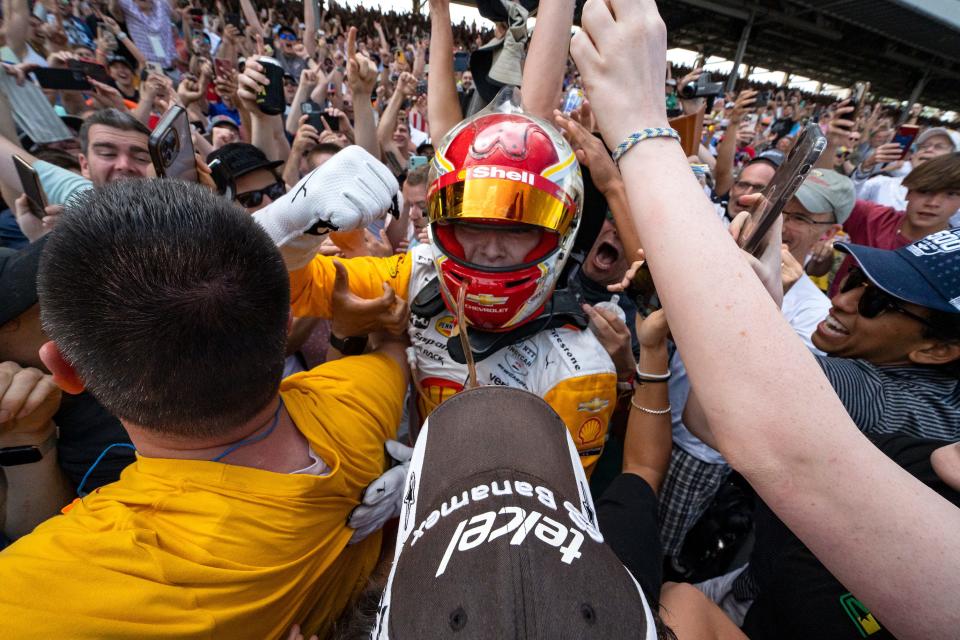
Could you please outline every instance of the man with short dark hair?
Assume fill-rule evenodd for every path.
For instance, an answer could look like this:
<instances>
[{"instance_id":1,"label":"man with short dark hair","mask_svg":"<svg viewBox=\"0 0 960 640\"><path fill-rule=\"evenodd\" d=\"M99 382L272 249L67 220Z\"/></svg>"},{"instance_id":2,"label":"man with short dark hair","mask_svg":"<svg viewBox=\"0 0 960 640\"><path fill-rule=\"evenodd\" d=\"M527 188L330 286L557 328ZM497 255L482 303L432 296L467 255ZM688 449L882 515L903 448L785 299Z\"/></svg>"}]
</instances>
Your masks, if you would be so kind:
<instances>
[{"instance_id":1,"label":"man with short dark hair","mask_svg":"<svg viewBox=\"0 0 960 640\"><path fill-rule=\"evenodd\" d=\"M31 164L37 172L49 204L61 205L77 194L92 187L99 187L116 180L135 177L146 177L154 174L148 147L150 130L128 113L111 108L97 111L84 121L79 133L81 152L79 156L81 176L55 165L38 160L11 141L0 135L0 180L19 192L21 188L20 180L10 156L18 155Z\"/></svg>"},{"instance_id":2,"label":"man with short dark hair","mask_svg":"<svg viewBox=\"0 0 960 640\"><path fill-rule=\"evenodd\" d=\"M384 441L395 435L406 383L404 345L385 339L378 353L339 360L281 382L289 312L289 284L284 263L272 240L251 217L201 186L155 180L120 182L87 192L48 239L39 275L43 322L51 340L40 351L58 386L71 393L87 388L122 421L139 455L119 481L81 499L0 554L5 588L0 596L0 616L11 636L35 633L60 637L280 637L297 621L307 633L324 633L365 582L381 551L378 532L352 546L346 520L366 486L384 470ZM378 178L354 154L329 171L314 173L310 186L333 193L335 184L349 192ZM313 203L316 222L336 219L342 227L351 201L338 198ZM390 184L368 191L369 215L390 205ZM18 483L43 482L26 474ZM356 177L344 185L343 174Z\"/></svg>"}]
</instances>

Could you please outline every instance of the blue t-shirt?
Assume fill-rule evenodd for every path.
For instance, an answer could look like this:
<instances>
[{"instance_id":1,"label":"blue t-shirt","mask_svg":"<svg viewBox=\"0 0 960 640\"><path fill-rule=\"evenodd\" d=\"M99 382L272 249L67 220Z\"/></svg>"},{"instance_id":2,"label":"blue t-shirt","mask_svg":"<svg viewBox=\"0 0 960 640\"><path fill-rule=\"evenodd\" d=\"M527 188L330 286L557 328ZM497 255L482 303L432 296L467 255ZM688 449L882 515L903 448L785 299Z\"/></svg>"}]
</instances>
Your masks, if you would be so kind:
<instances>
[{"instance_id":1,"label":"blue t-shirt","mask_svg":"<svg viewBox=\"0 0 960 640\"><path fill-rule=\"evenodd\" d=\"M79 193L93 187L91 181L73 172L48 162L39 160L34 162L32 166L36 170L47 199L48 204L66 204L70 198Z\"/></svg>"}]
</instances>

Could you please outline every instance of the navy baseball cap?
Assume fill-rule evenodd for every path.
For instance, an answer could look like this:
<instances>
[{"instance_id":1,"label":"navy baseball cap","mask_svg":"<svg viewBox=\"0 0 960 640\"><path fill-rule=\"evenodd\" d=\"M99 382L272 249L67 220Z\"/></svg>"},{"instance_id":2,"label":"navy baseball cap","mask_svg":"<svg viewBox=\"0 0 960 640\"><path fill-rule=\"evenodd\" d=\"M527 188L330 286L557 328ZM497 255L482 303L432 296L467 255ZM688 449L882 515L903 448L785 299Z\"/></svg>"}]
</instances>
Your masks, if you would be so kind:
<instances>
[{"instance_id":1,"label":"navy baseball cap","mask_svg":"<svg viewBox=\"0 0 960 640\"><path fill-rule=\"evenodd\" d=\"M894 251L852 244L837 244L836 248L851 255L871 282L887 293L901 300L931 309L948 313L960 313L960 227L938 232Z\"/></svg>"}]
</instances>

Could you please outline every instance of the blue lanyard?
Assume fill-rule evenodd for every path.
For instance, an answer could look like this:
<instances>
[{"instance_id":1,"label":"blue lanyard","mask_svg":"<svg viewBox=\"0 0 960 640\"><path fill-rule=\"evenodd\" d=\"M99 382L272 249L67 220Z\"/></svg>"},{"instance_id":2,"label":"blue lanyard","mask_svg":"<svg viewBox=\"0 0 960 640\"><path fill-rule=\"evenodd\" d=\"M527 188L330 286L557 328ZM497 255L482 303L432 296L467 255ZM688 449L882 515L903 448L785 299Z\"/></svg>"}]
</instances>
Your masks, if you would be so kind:
<instances>
[{"instance_id":1,"label":"blue lanyard","mask_svg":"<svg viewBox=\"0 0 960 640\"><path fill-rule=\"evenodd\" d=\"M259 435L242 440L231 446L217 456L210 460L214 462L218 462L239 448L259 442L267 438L275 429L278 424L281 409L283 406L283 401L280 399L270 427L266 431Z\"/></svg>"},{"instance_id":2,"label":"blue lanyard","mask_svg":"<svg viewBox=\"0 0 960 640\"><path fill-rule=\"evenodd\" d=\"M281 399L275 412L270 426L266 431L259 435L245 439L229 447L223 452L210 460L214 462L218 462L239 448L262 441L272 434L279 422L280 411L284 405ZM77 495L82 498L89 494L82 492L85 484L94 470L110 450L116 447L128 448L136 451L135 445L128 443L112 443L103 450L84 474L77 488Z\"/></svg>"}]
</instances>

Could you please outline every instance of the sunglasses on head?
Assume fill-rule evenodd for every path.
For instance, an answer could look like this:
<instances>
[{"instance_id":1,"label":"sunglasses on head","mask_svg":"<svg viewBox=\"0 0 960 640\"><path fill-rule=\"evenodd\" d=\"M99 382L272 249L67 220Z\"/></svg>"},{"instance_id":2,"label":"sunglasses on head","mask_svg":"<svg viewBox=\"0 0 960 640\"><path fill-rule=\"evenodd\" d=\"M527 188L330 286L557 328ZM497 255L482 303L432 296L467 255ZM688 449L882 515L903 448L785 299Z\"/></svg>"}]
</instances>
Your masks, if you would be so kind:
<instances>
[{"instance_id":1,"label":"sunglasses on head","mask_svg":"<svg viewBox=\"0 0 960 640\"><path fill-rule=\"evenodd\" d=\"M898 299L888 294L870 281L860 267L855 267L850 270L841 287L841 292L846 293L858 287L865 287L858 304L858 312L860 316L869 319L875 318L887 311L895 311L913 319L930 328L934 328L929 320L906 309Z\"/></svg>"},{"instance_id":2,"label":"sunglasses on head","mask_svg":"<svg viewBox=\"0 0 960 640\"><path fill-rule=\"evenodd\" d=\"M244 207L247 208L257 207L262 203L264 195L268 196L273 202L283 196L286 192L286 186L282 181L278 181L262 189L236 194L236 201Z\"/></svg>"}]
</instances>

